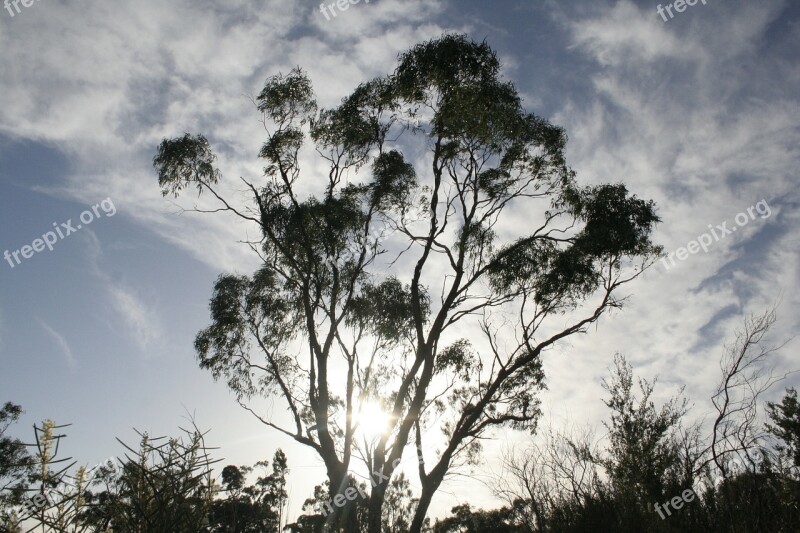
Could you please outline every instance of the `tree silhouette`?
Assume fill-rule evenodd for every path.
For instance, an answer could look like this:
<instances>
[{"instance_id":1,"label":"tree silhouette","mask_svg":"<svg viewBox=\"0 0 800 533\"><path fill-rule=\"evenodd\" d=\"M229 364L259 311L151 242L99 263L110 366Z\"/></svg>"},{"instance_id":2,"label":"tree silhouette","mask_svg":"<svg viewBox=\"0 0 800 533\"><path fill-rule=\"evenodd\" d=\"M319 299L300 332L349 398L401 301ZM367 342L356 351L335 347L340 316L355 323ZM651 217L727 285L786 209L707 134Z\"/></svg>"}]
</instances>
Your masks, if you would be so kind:
<instances>
[{"instance_id":1,"label":"tree silhouette","mask_svg":"<svg viewBox=\"0 0 800 533\"><path fill-rule=\"evenodd\" d=\"M800 467L800 405L797 398L797 391L793 388L789 388L779 405L768 401L768 414L772 424L767 425L767 430L781 441L778 447L779 452L787 454L794 467Z\"/></svg>"},{"instance_id":2,"label":"tree silhouette","mask_svg":"<svg viewBox=\"0 0 800 533\"><path fill-rule=\"evenodd\" d=\"M6 402L0 410L0 532L4 526L10 530L15 528L18 516L12 516L12 508L21 503L28 487L28 477L32 472L34 463L24 444L21 440L7 436L6 432L10 426L18 421L23 412L22 407L11 402Z\"/></svg>"},{"instance_id":3,"label":"tree silhouette","mask_svg":"<svg viewBox=\"0 0 800 533\"><path fill-rule=\"evenodd\" d=\"M260 467L266 468L270 466L269 462L261 461L253 467L238 467L231 465L226 466L221 474L223 488L228 494L228 499L216 500L212 505L209 531L216 533L250 533L273 532L278 533L283 530L283 515L287 497L285 488L288 472L286 455L278 449L273 458L271 474L259 476L253 485L245 485L247 475Z\"/></svg>"},{"instance_id":4,"label":"tree silhouette","mask_svg":"<svg viewBox=\"0 0 800 533\"><path fill-rule=\"evenodd\" d=\"M513 513L508 507L490 511L472 510L469 504L464 504L455 507L451 510L452 516L437 522L433 528L433 533L481 533L485 532L502 533L524 533L524 529L514 524Z\"/></svg>"},{"instance_id":5,"label":"tree silhouette","mask_svg":"<svg viewBox=\"0 0 800 533\"><path fill-rule=\"evenodd\" d=\"M208 518L214 495L214 485L210 470L218 461L210 457L210 450L205 443L205 434L193 427L183 430L183 437L151 437L145 432L137 432L141 438L138 447L134 448L117 439L127 451L120 473L108 480L106 490L97 495L92 516L99 531L110 527L116 533L139 533L145 531L155 533L194 533L206 530L209 524Z\"/></svg>"},{"instance_id":6,"label":"tree silhouette","mask_svg":"<svg viewBox=\"0 0 800 533\"><path fill-rule=\"evenodd\" d=\"M200 365L226 381L244 406L268 425L316 451L326 467L331 500L345 491L355 456L363 458L370 473L369 533L380 533L385 492L409 445L424 450L417 469L422 490L409 530L419 533L432 498L452 468L477 458L480 437L490 428L503 425L533 431L539 410L536 394L543 386L541 355L569 336L584 332L609 309L622 306L617 291L655 261L661 250L649 240L656 218L653 202L636 198L621 183L580 188L564 159L565 131L526 111L513 84L499 77L500 62L489 46L460 35L446 35L402 53L394 73L362 83L334 109L318 109L309 78L299 69L269 78L256 100L268 133L259 155L267 162L259 184L243 179L250 201L242 207L217 191L221 175L206 137L188 134L161 142L153 162L163 194L178 194L187 187L210 192L224 210L258 227L261 240L251 244L262 264L251 276L225 275L218 278L211 301L212 324L195 339ZM370 441L359 432L360 408L367 402L379 402L389 414L388 427ZM252 398L280 395L293 422L288 428L252 408ZM301 150L309 136L327 172L301 171ZM429 428L428 420L435 414L441 422ZM435 455L432 442L443 443Z\"/></svg>"}]
</instances>

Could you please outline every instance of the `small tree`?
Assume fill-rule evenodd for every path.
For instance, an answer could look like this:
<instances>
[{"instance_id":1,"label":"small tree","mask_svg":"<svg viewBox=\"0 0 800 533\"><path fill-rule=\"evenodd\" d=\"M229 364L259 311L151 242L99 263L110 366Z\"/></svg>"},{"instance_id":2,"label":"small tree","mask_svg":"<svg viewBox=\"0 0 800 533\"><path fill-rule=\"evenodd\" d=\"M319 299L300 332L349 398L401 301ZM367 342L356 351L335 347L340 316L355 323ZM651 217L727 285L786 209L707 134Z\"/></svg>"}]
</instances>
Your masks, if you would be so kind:
<instances>
[{"instance_id":1,"label":"small tree","mask_svg":"<svg viewBox=\"0 0 800 533\"><path fill-rule=\"evenodd\" d=\"M774 306L757 315L751 315L745 318L743 326L738 330L734 341L726 346L720 362L722 376L712 399L716 412L708 451L710 456L701 466L713 462L723 481L729 477L733 459L745 464L753 472L757 467L755 458L762 449L767 434L761 424L759 405L761 396L776 383L784 379L788 374L778 375L768 361L770 356L786 345L764 346L766 336L777 320L776 311Z\"/></svg>"},{"instance_id":2,"label":"small tree","mask_svg":"<svg viewBox=\"0 0 800 533\"><path fill-rule=\"evenodd\" d=\"M384 508L383 519L382 532L387 533L403 533L409 530L411 521L418 503L411 490L410 483L402 472L391 480L386 493L385 510Z\"/></svg>"},{"instance_id":3,"label":"small tree","mask_svg":"<svg viewBox=\"0 0 800 533\"><path fill-rule=\"evenodd\" d=\"M17 464L27 476L13 487L10 494L4 493L0 496L4 499L12 495L16 508L12 513L6 511L0 524L11 532L34 531L61 533L84 533L97 531L97 521L93 519L92 497L89 488L92 481L100 474L109 475L116 465L101 465L92 470L93 474L90 479L86 466L79 466L71 476L68 472L76 463L69 458L59 457L61 442L67 436L57 431L69 425L58 426L52 420L45 420L40 425L34 425L35 443L25 444L15 440L16 445L30 448L33 453L23 452L17 447L18 457L23 462ZM24 521L27 525L25 530L20 526ZM31 522L36 524L29 528Z\"/></svg>"},{"instance_id":4,"label":"small tree","mask_svg":"<svg viewBox=\"0 0 800 533\"><path fill-rule=\"evenodd\" d=\"M352 500L345 499L342 505L337 505L330 498L330 491L326 480L323 484L315 486L313 496L305 500L303 507L304 514L298 517L297 522L287 525L286 529L295 533L322 533L339 530L349 533L366 533L367 524L368 502L359 496ZM362 494L366 488L363 483L359 484L354 478L349 477L345 491L350 488ZM339 509L338 513L333 511Z\"/></svg>"},{"instance_id":5,"label":"small tree","mask_svg":"<svg viewBox=\"0 0 800 533\"><path fill-rule=\"evenodd\" d=\"M766 427L777 439L758 430L757 399L771 384L781 379L767 366L768 356L777 349L760 345L775 319L773 309L747 318L734 343L727 345L720 365L724 375L713 397L717 415L706 439L701 435L701 422L684 429L681 424L687 405L679 394L658 408L651 400L656 383L638 379L638 398L632 369L622 356L616 355L611 380L602 382L610 397L604 401L612 414L608 424L608 447L598 452L589 433L574 438L551 432L547 441L534 445L528 453L507 459L506 475L496 482L495 491L518 511L527 530L541 532L576 532L590 530L624 532L653 531L794 531L800 517L800 483L796 468L786 468L797 411L796 400L790 389L780 405L767 403L773 424ZM692 499L666 518L655 504L662 505L692 488ZM781 453L775 458L767 451L777 448Z\"/></svg>"},{"instance_id":6,"label":"small tree","mask_svg":"<svg viewBox=\"0 0 800 533\"><path fill-rule=\"evenodd\" d=\"M228 494L228 498L215 501L212 506L212 517L210 521L210 532L223 533L233 532L244 533L279 532L283 530L284 512L287 496L285 488L288 472L286 455L280 450L276 450L272 464L272 473L264 476L259 476L253 485L246 486L246 476L252 473L255 468L262 467L266 468L270 466L267 461L258 462L254 467L238 467L231 465L225 467L221 475L223 488Z\"/></svg>"},{"instance_id":7,"label":"small tree","mask_svg":"<svg viewBox=\"0 0 800 533\"><path fill-rule=\"evenodd\" d=\"M219 461L211 459L204 440L205 435L195 428L191 430L182 430L185 437L177 438L160 437L152 438L146 433L137 432L141 438L138 449L131 448L123 442L119 441L130 453L123 462L120 475L110 480L107 490L97 496L98 508L94 517L112 528L115 533L196 533L204 530L209 524L209 515L214 493L214 486L210 468Z\"/></svg>"},{"instance_id":8,"label":"small tree","mask_svg":"<svg viewBox=\"0 0 800 533\"><path fill-rule=\"evenodd\" d=\"M653 505L692 487L691 454L686 455L686 434L681 430L680 423L686 411L687 401L678 394L659 407L651 400L657 382L635 377L631 366L622 355L616 353L610 379L601 382L609 397L603 401L610 411L610 420L602 423L608 430L606 447L599 449L590 430L573 437L550 431L544 444L535 445L525 454L508 457L505 467L507 475L495 483L495 491L517 510L527 531L582 531L588 528L622 532L649 531L660 521L653 511Z\"/></svg>"},{"instance_id":9,"label":"small tree","mask_svg":"<svg viewBox=\"0 0 800 533\"><path fill-rule=\"evenodd\" d=\"M24 518L30 518L38 522L44 531L64 531L68 527L74 528L77 532L85 531L79 515L83 503L80 483L77 488L67 481L68 471L76 464L70 457L59 457L61 442L67 436L58 432L69 425L58 425L49 419L42 422L41 427L34 425L35 442L26 446L33 449L33 471L30 476L31 485L28 489L24 503L26 512ZM79 470L79 483L81 474Z\"/></svg>"},{"instance_id":10,"label":"small tree","mask_svg":"<svg viewBox=\"0 0 800 533\"><path fill-rule=\"evenodd\" d=\"M642 511L665 496L692 486L693 478L680 479L684 473L680 467L679 423L686 412L687 400L676 395L658 409L651 399L656 381L651 382L638 378L639 398L635 396L632 366L618 353L614 359L614 365L610 382L603 380L603 386L610 396L604 403L611 411L611 423L604 423L609 432L608 458L601 460L617 495L629 494Z\"/></svg>"},{"instance_id":11,"label":"small tree","mask_svg":"<svg viewBox=\"0 0 800 533\"><path fill-rule=\"evenodd\" d=\"M768 415L772 423L766 426L768 431L780 441L776 449L781 453L786 454L795 467L800 467L800 404L797 397L797 392L794 388L786 389L786 394L779 405L768 401L767 405Z\"/></svg>"},{"instance_id":12,"label":"small tree","mask_svg":"<svg viewBox=\"0 0 800 533\"><path fill-rule=\"evenodd\" d=\"M0 410L0 525L12 531L17 527L19 521L13 508L22 503L22 499L28 487L28 476L32 473L33 461L24 444L21 440L7 436L6 432L10 426L18 421L23 412L21 406L8 402Z\"/></svg>"}]
</instances>

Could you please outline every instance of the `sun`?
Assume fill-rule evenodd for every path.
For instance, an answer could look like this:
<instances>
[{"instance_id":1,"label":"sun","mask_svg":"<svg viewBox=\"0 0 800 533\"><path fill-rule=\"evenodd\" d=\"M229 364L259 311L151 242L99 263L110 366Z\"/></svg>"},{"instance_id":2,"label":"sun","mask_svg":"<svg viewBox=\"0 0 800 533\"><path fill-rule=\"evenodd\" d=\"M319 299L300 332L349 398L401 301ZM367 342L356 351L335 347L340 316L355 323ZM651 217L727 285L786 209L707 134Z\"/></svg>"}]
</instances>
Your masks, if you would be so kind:
<instances>
[{"instance_id":1,"label":"sun","mask_svg":"<svg viewBox=\"0 0 800 533\"><path fill-rule=\"evenodd\" d=\"M373 441L377 439L388 431L391 417L377 401L367 400L360 404L360 407L356 413L355 420L357 424L357 434L368 441Z\"/></svg>"}]
</instances>

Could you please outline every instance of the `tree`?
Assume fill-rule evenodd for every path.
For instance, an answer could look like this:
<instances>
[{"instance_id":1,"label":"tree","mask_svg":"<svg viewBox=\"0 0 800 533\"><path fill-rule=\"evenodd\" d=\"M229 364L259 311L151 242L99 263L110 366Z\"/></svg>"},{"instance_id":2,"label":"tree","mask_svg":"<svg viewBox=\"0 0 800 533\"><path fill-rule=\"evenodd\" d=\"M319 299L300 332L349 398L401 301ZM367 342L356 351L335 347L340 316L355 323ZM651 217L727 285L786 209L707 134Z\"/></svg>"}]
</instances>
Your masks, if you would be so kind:
<instances>
[{"instance_id":1,"label":"tree","mask_svg":"<svg viewBox=\"0 0 800 533\"><path fill-rule=\"evenodd\" d=\"M680 423L686 411L687 401L678 394L659 406L655 405L652 398L657 380L650 381L635 377L631 366L622 355L616 353L610 379L601 382L608 396L603 402L610 411L610 420L602 423L608 430L605 447L599 450L591 431L573 436L550 432L543 443L534 445L525 453L507 457L505 466L506 474L496 482L496 492L516 509L527 531L583 531L589 529L616 531L650 531L660 520L653 511L653 505L693 486L691 455L686 455L685 433L681 432Z\"/></svg>"},{"instance_id":2,"label":"tree","mask_svg":"<svg viewBox=\"0 0 800 533\"><path fill-rule=\"evenodd\" d=\"M245 480L245 474L249 469L245 467L240 468L233 465L228 465L222 471L221 476L223 489L229 494L227 499L220 501L215 501L212 507L211 530L224 532L229 531L235 532L240 530L239 522L241 515L249 515L252 508L252 502L242 497ZM249 520L249 516L242 519ZM240 529L246 530L244 526Z\"/></svg>"},{"instance_id":3,"label":"tree","mask_svg":"<svg viewBox=\"0 0 800 533\"><path fill-rule=\"evenodd\" d=\"M14 503L15 507L10 513L6 508L0 518L0 531L18 532L27 531L85 533L93 530L94 522L90 519L89 486L97 473L110 470L106 465L96 467L97 471L90 479L86 466L79 466L72 476L68 472L76 463L69 458L59 458L61 442L67 436L56 431L70 425L56 425L52 420L45 420L39 425L34 425L35 441L31 444L23 444L20 440L7 441L15 451L14 467L18 469L16 484L0 486L0 500L7 506ZM14 419L21 412L16 408ZM31 447L33 454L24 449ZM26 524L26 530L20 526ZM36 524L29 528L31 522Z\"/></svg>"},{"instance_id":4,"label":"tree","mask_svg":"<svg viewBox=\"0 0 800 533\"><path fill-rule=\"evenodd\" d=\"M574 517L581 514L580 509L601 498L605 491L602 480L610 477L600 472L605 463L601 459L604 452L598 445L598 440L591 429L573 430L569 433L550 427L539 433L526 449L519 451L513 449L504 454L502 473L494 478L492 485L495 494L506 501L516 514L518 522L526 532L559 531L557 525L561 514Z\"/></svg>"},{"instance_id":5,"label":"tree","mask_svg":"<svg viewBox=\"0 0 800 533\"><path fill-rule=\"evenodd\" d=\"M16 519L11 516L10 508L20 504L28 486L27 478L32 472L33 461L21 440L4 435L9 427L18 421L23 412L21 406L8 402L0 410L0 527L5 527L10 529L15 526Z\"/></svg>"},{"instance_id":6,"label":"tree","mask_svg":"<svg viewBox=\"0 0 800 533\"><path fill-rule=\"evenodd\" d=\"M680 468L681 460L678 425L686 412L687 401L679 396L673 397L658 409L651 399L656 380L652 382L638 378L640 397L636 398L632 366L618 353L614 359L611 382L603 380L603 386L610 396L604 403L611 411L611 424L605 424L609 432L608 457L602 461L617 494L629 494L639 509L649 508L652 502L662 500L665 495L675 493L692 486L693 479L684 475L685 470Z\"/></svg>"},{"instance_id":7,"label":"tree","mask_svg":"<svg viewBox=\"0 0 800 533\"><path fill-rule=\"evenodd\" d=\"M698 422L685 429L682 424L687 403L679 394L658 407L651 400L657 383L639 379L637 395L632 367L619 355L615 356L611 379L602 383L609 396L604 402L611 411L606 449L598 451L590 432L573 437L551 431L544 442L535 443L527 453L507 456L504 475L495 481L495 491L511 505L528 532L577 532L590 530L624 532L653 531L795 531L800 515L797 503L800 487L796 469L786 465L797 410L791 389L780 406L767 402L773 425L767 424L767 435L759 431L757 404L758 396L781 378L767 364L768 357L778 349L765 347L762 343L775 318L774 308L746 318L733 343L726 346L720 364L723 376L712 398L717 412L706 439L701 436L702 423ZM665 503L675 499L682 500L680 511L665 515Z\"/></svg>"},{"instance_id":8,"label":"tree","mask_svg":"<svg viewBox=\"0 0 800 533\"><path fill-rule=\"evenodd\" d=\"M56 432L70 425L58 425L50 419L42 421L41 427L34 425L35 442L26 446L36 449L33 453L33 471L29 478L32 484L27 490L27 499L23 502L26 510L24 517L34 519L40 523L43 531L62 531L69 527L79 533L87 530L82 526L79 514L83 504L82 485L84 471L79 471L77 487L67 482L67 471L76 464L70 457L59 458L60 444L67 435Z\"/></svg>"},{"instance_id":9,"label":"tree","mask_svg":"<svg viewBox=\"0 0 800 533\"><path fill-rule=\"evenodd\" d=\"M250 203L242 206L222 195L217 184L222 178L207 138L190 134L162 141L153 162L163 194L178 194L187 187L210 192L222 209L258 227L260 240L250 244L263 263L252 276L222 275L216 283L210 305L212 322L195 340L200 364L239 395L239 402L269 426L316 451L326 467L331 499L344 491L355 454L363 458L370 473L369 532L379 533L386 491L407 447L443 439L441 452L417 469L422 490L409 531L420 532L432 498L453 466L475 459L480 437L501 424L533 432L539 411L536 393L543 385L541 354L569 336L584 332L608 310L623 305L617 291L654 262L662 251L649 240L657 218L653 202L632 196L621 183L580 188L564 159L565 131L525 110L514 86L499 77L500 62L489 46L460 35L446 35L402 53L394 73L361 84L334 109L318 109L309 78L299 69L269 78L256 101L268 132L259 156L266 161L264 180L258 184L243 179ZM381 400L388 413L387 427L368 443L358 431L362 406ZM282 398L293 422L289 428L257 413L248 403L252 398L275 394ZM301 181L301 149L309 136L328 171L323 179ZM456 325L481 333L470 340L457 337ZM428 432L425 423L435 411L445 422Z\"/></svg>"},{"instance_id":10,"label":"tree","mask_svg":"<svg viewBox=\"0 0 800 533\"><path fill-rule=\"evenodd\" d=\"M786 389L786 393L780 404L767 402L768 415L773 424L767 424L767 430L782 442L778 447L779 452L787 454L795 467L800 467L800 405L797 398L797 392L794 388Z\"/></svg>"},{"instance_id":11,"label":"tree","mask_svg":"<svg viewBox=\"0 0 800 533\"><path fill-rule=\"evenodd\" d=\"M279 532L283 530L283 519L287 496L285 488L288 473L287 458L280 449L275 452L272 464L272 473L258 477L253 485L245 486L246 476L260 466L266 468L270 466L268 461L261 461L253 467L238 467L231 465L225 467L221 474L223 489L229 494L227 499L213 501L209 531L223 533L242 533Z\"/></svg>"},{"instance_id":12,"label":"tree","mask_svg":"<svg viewBox=\"0 0 800 533\"><path fill-rule=\"evenodd\" d=\"M386 492L385 504L386 508L383 514L382 533L403 533L409 530L411 521L418 503L410 488L410 483L402 472L393 477Z\"/></svg>"},{"instance_id":13,"label":"tree","mask_svg":"<svg viewBox=\"0 0 800 533\"><path fill-rule=\"evenodd\" d=\"M521 533L525 530L514 524L513 510L505 507L497 510L487 511L479 510L473 511L468 503L454 507L451 511L454 515L434 524L433 533L482 533L486 532L501 533Z\"/></svg>"},{"instance_id":14,"label":"tree","mask_svg":"<svg viewBox=\"0 0 800 533\"><path fill-rule=\"evenodd\" d=\"M772 307L759 315L751 315L746 318L741 329L737 331L734 342L726 346L720 362L722 377L711 400L716 410L709 447L710 457L706 462L713 462L723 479L728 478L732 458L743 460L753 471L757 467L753 453L758 451L766 435L759 422L758 403L762 394L776 383L784 379L788 374L776 375L774 369L766 364L769 356L781 349L786 343L768 347L764 346L765 338L777 319L776 308Z\"/></svg>"},{"instance_id":15,"label":"tree","mask_svg":"<svg viewBox=\"0 0 800 533\"><path fill-rule=\"evenodd\" d=\"M143 531L155 533L196 533L205 529L209 524L208 518L214 494L214 486L210 468L219 461L210 458L210 449L205 444L205 435L195 427L190 430L183 430L185 436L176 438L161 437L153 438L146 433L137 432L141 438L137 450L120 441L129 453L122 462L121 473L105 479L107 489L93 498L94 509L90 515L97 530L103 531L111 527L115 533L139 533Z\"/></svg>"}]
</instances>

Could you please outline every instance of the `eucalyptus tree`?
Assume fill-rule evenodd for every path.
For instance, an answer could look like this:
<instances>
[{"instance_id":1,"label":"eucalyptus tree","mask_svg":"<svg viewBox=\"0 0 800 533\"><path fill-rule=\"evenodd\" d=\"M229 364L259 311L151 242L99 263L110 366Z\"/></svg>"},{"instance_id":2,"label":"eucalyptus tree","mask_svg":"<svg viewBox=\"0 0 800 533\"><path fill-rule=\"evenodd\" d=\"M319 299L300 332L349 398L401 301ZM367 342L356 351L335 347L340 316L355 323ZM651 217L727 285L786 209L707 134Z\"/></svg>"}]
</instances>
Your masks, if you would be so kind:
<instances>
[{"instance_id":1,"label":"eucalyptus tree","mask_svg":"<svg viewBox=\"0 0 800 533\"><path fill-rule=\"evenodd\" d=\"M584 332L610 308L622 306L618 289L641 274L662 252L649 238L657 218L653 202L637 198L622 183L579 187L564 155L566 136L562 129L525 110L513 84L501 78L498 57L490 47L461 35L446 35L401 53L393 73L362 83L334 109L319 108L308 76L300 68L269 78L256 100L267 136L259 155L266 163L259 181L242 179L250 203L238 203L221 191L222 176L206 136L189 134L162 141L153 162L164 195L178 195L186 186L212 194L220 208L256 226L261 240L251 246L260 257L260 267L249 276L225 274L217 280L210 303L212 322L195 340L200 365L226 381L241 403L267 425L316 451L325 465L332 499L346 490L355 458L364 458L371 474L368 531L379 533L385 492L408 447L417 446L421 494L409 530L420 531L432 497L452 467L477 458L478 442L491 428L504 425L533 431L539 412L536 392L543 387L542 354L568 337ZM386 424L368 444L358 425L375 425L358 413L367 402L379 403L388 414ZM279 395L290 418L288 426L258 410L252 400Z\"/></svg>"}]
</instances>

